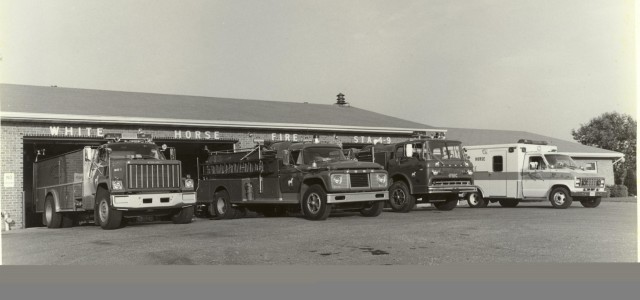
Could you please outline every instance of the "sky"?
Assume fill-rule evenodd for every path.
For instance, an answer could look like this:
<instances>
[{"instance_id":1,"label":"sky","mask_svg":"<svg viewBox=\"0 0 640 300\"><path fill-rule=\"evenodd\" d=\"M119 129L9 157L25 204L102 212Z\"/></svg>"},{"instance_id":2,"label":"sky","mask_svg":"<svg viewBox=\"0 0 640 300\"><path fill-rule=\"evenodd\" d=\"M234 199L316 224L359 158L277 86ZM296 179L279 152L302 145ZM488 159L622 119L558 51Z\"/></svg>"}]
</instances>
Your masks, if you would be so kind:
<instances>
[{"instance_id":1,"label":"sky","mask_svg":"<svg viewBox=\"0 0 640 300\"><path fill-rule=\"evenodd\" d=\"M437 127L521 130L572 141L570 131L605 112L615 111L636 116L636 71L634 29L634 2L630 0L552 0L402 0L394 1L276 0L192 1L93 0L21 1L0 0L0 83L61 87L329 104L335 103L337 93L343 93L352 106Z\"/></svg>"}]
</instances>

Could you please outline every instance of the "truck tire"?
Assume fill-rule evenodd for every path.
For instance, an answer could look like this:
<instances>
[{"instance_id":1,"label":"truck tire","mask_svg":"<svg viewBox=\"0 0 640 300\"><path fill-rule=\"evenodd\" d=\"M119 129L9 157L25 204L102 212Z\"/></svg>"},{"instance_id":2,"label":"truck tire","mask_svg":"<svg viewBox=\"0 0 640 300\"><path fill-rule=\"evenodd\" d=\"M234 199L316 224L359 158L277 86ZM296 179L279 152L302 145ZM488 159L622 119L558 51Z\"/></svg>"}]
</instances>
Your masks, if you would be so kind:
<instances>
[{"instance_id":1,"label":"truck tire","mask_svg":"<svg viewBox=\"0 0 640 300\"><path fill-rule=\"evenodd\" d=\"M62 213L56 211L56 210L53 198L50 194L45 199L44 209L43 216L43 224L49 228L60 228L62 225Z\"/></svg>"},{"instance_id":2,"label":"truck tire","mask_svg":"<svg viewBox=\"0 0 640 300\"><path fill-rule=\"evenodd\" d=\"M411 195L409 190L407 186L403 181L397 181L393 183L389 189L389 204L393 211L406 213L410 211L415 205L415 196Z\"/></svg>"},{"instance_id":3,"label":"truck tire","mask_svg":"<svg viewBox=\"0 0 640 300\"><path fill-rule=\"evenodd\" d=\"M519 204L519 200L513 199L502 199L498 200L499 204L503 207L515 207Z\"/></svg>"},{"instance_id":4,"label":"truck tire","mask_svg":"<svg viewBox=\"0 0 640 300\"><path fill-rule=\"evenodd\" d=\"M459 200L457 196L458 195L454 195L449 197L448 198L445 202L434 202L433 204L437 210L445 211L449 211L454 209L457 205Z\"/></svg>"},{"instance_id":5,"label":"truck tire","mask_svg":"<svg viewBox=\"0 0 640 300\"><path fill-rule=\"evenodd\" d=\"M376 217L380 215L381 214L384 207L385 201L373 201L375 202L370 202L366 203L362 209L361 208L360 213L362 216L369 217Z\"/></svg>"},{"instance_id":6,"label":"truck tire","mask_svg":"<svg viewBox=\"0 0 640 300\"><path fill-rule=\"evenodd\" d=\"M188 207L182 208L179 212L175 214L171 217L171 221L175 224L186 224L191 223L194 215L194 206L190 206Z\"/></svg>"},{"instance_id":7,"label":"truck tire","mask_svg":"<svg viewBox=\"0 0 640 300\"><path fill-rule=\"evenodd\" d=\"M97 192L98 213L99 221L101 228L108 230L116 229L120 227L123 219L122 212L114 209L110 203L109 198L109 193L102 189Z\"/></svg>"},{"instance_id":8,"label":"truck tire","mask_svg":"<svg viewBox=\"0 0 640 300\"><path fill-rule=\"evenodd\" d=\"M478 192L474 192L472 193L468 193L465 197L470 208L482 208L487 206L487 204L480 193Z\"/></svg>"},{"instance_id":9,"label":"truck tire","mask_svg":"<svg viewBox=\"0 0 640 300\"><path fill-rule=\"evenodd\" d=\"M324 188L319 185L312 185L305 193L301 203L301 207L303 214L307 219L312 220L326 220L330 213L331 209L331 205L327 203L327 196Z\"/></svg>"},{"instance_id":10,"label":"truck tire","mask_svg":"<svg viewBox=\"0 0 640 300\"><path fill-rule=\"evenodd\" d=\"M572 205L572 198L569 192L566 188L562 187L557 187L552 189L551 193L549 195L549 200L554 208L563 209L565 209Z\"/></svg>"},{"instance_id":11,"label":"truck tire","mask_svg":"<svg viewBox=\"0 0 640 300\"><path fill-rule=\"evenodd\" d=\"M583 206L583 207L590 208L594 208L599 206L601 202L601 197L597 197L595 198L589 198L580 200L580 201Z\"/></svg>"},{"instance_id":12,"label":"truck tire","mask_svg":"<svg viewBox=\"0 0 640 300\"><path fill-rule=\"evenodd\" d=\"M214 208L216 215L219 219L234 219L237 215L236 209L231 205L230 201L230 197L227 190L220 190L214 194L214 200L212 204Z\"/></svg>"}]
</instances>

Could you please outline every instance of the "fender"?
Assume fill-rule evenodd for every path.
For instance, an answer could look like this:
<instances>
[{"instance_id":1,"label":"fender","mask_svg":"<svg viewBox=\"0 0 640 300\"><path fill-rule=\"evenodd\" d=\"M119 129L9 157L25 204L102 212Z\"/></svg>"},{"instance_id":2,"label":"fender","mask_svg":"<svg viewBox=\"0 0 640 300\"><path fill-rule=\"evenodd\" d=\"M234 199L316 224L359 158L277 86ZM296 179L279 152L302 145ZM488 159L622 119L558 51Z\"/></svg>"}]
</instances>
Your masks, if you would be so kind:
<instances>
[{"instance_id":1,"label":"fender","mask_svg":"<svg viewBox=\"0 0 640 300\"><path fill-rule=\"evenodd\" d=\"M389 187L396 180L391 179L397 176L402 178L404 182L408 185L409 190L411 194L414 194L414 190L413 185L407 176L403 173L396 173L394 174L389 176L389 177L391 180Z\"/></svg>"},{"instance_id":2,"label":"fender","mask_svg":"<svg viewBox=\"0 0 640 300\"><path fill-rule=\"evenodd\" d=\"M59 200L59 195L57 190L53 189L48 189L46 190L45 191L45 199L42 200L43 206L42 210L44 213L44 205L47 195L51 194L54 202L54 206L57 212L61 210Z\"/></svg>"},{"instance_id":3,"label":"fender","mask_svg":"<svg viewBox=\"0 0 640 300\"><path fill-rule=\"evenodd\" d=\"M319 181L323 184L322 185L326 192L327 190L327 183L324 177L325 176L315 175L310 175L312 176L307 176L303 177L302 182L300 185L299 195L300 199L298 200L301 200L304 195L306 191L310 186L311 185L307 182L314 181Z\"/></svg>"},{"instance_id":4,"label":"fender","mask_svg":"<svg viewBox=\"0 0 640 300\"><path fill-rule=\"evenodd\" d=\"M573 196L570 188L563 184L555 184L549 188L545 194L545 199L549 199L550 194L553 189L557 187L562 187L566 189L568 189L567 190L571 196Z\"/></svg>"}]
</instances>

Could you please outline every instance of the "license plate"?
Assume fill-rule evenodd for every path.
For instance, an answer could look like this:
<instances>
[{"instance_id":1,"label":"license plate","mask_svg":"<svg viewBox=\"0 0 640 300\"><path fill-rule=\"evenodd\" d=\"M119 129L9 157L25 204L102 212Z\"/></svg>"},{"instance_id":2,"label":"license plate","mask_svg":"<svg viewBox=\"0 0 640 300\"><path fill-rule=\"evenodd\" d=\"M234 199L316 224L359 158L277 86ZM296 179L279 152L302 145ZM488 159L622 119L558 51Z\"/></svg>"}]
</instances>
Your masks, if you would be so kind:
<instances>
[{"instance_id":1,"label":"license plate","mask_svg":"<svg viewBox=\"0 0 640 300\"><path fill-rule=\"evenodd\" d=\"M589 196L595 196L596 194L596 192L592 191L590 193L589 191Z\"/></svg>"}]
</instances>

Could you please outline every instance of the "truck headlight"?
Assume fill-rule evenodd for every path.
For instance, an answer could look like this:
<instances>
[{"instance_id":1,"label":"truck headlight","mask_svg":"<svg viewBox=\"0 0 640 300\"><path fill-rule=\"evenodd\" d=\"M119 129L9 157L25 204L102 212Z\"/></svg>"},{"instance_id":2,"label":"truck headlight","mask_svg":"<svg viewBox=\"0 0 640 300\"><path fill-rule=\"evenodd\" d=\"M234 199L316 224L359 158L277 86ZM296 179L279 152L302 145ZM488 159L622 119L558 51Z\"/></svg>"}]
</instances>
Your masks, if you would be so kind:
<instances>
[{"instance_id":1,"label":"truck headlight","mask_svg":"<svg viewBox=\"0 0 640 300\"><path fill-rule=\"evenodd\" d=\"M439 173L439 171L437 170L432 170L432 174L434 175L438 175Z\"/></svg>"},{"instance_id":2,"label":"truck headlight","mask_svg":"<svg viewBox=\"0 0 640 300\"><path fill-rule=\"evenodd\" d=\"M473 174L473 171L471 169L467 169L465 172L466 174L471 175Z\"/></svg>"},{"instance_id":3,"label":"truck headlight","mask_svg":"<svg viewBox=\"0 0 640 300\"><path fill-rule=\"evenodd\" d=\"M112 180L112 190L123 190L123 185L122 180Z\"/></svg>"},{"instance_id":4,"label":"truck headlight","mask_svg":"<svg viewBox=\"0 0 640 300\"><path fill-rule=\"evenodd\" d=\"M385 188L387 187L388 177L387 179L387 174L383 173L372 173L370 182L372 182L372 187L378 187Z\"/></svg>"},{"instance_id":5,"label":"truck headlight","mask_svg":"<svg viewBox=\"0 0 640 300\"><path fill-rule=\"evenodd\" d=\"M600 187L605 187L605 181L604 179L600 179L597 181L597 185Z\"/></svg>"},{"instance_id":6,"label":"truck headlight","mask_svg":"<svg viewBox=\"0 0 640 300\"><path fill-rule=\"evenodd\" d=\"M469 167L470 166L468 162L465 161L464 164L465 167Z\"/></svg>"},{"instance_id":7,"label":"truck headlight","mask_svg":"<svg viewBox=\"0 0 640 300\"><path fill-rule=\"evenodd\" d=\"M348 179L347 174L332 174L331 177L331 184L333 188L348 188L349 184L348 183Z\"/></svg>"},{"instance_id":8,"label":"truck headlight","mask_svg":"<svg viewBox=\"0 0 640 300\"><path fill-rule=\"evenodd\" d=\"M185 179L184 184L184 188L187 189L193 189L194 187L194 183L193 179Z\"/></svg>"},{"instance_id":9,"label":"truck headlight","mask_svg":"<svg viewBox=\"0 0 640 300\"><path fill-rule=\"evenodd\" d=\"M576 178L575 181L575 187L580 187L581 185L581 180L580 178Z\"/></svg>"}]
</instances>

